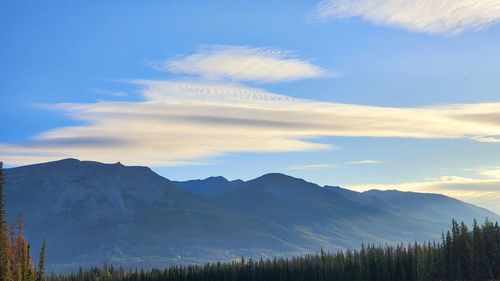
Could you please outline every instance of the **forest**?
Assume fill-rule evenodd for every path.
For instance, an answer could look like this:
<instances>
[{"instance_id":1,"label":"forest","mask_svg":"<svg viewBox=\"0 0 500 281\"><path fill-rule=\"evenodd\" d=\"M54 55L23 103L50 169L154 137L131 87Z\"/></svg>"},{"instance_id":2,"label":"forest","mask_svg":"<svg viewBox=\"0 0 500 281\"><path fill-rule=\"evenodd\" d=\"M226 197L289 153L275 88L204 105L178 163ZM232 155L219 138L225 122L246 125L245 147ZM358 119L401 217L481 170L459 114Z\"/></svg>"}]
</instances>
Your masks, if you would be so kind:
<instances>
[{"instance_id":1,"label":"forest","mask_svg":"<svg viewBox=\"0 0 500 281\"><path fill-rule=\"evenodd\" d=\"M316 254L290 258L247 260L243 258L237 261L222 263L208 263L204 265L185 265L171 266L164 269L140 270L126 270L122 267L117 268L106 264L101 268L94 268L85 271L81 269L76 273L65 275L50 275L48 281L112 281L116 280L131 281L227 281L231 280L246 281L324 281L328 280L351 281L376 281L385 280L389 281L442 280L498 280L500 276L500 229L498 224L487 221L480 226L475 221L471 230L464 224L453 221L451 230L442 235L441 242L415 243L405 245L387 246L362 245L359 250L329 253L322 250Z\"/></svg>"},{"instance_id":2,"label":"forest","mask_svg":"<svg viewBox=\"0 0 500 281\"><path fill-rule=\"evenodd\" d=\"M7 227L3 193L3 172L0 165L0 281L7 281L221 281L237 280L242 281L324 281L328 280L351 281L378 281L383 280L394 281L459 280L500 280L500 228L498 224L488 220L479 225L475 220L471 227L453 220L450 228L438 241L391 245L363 245L357 250L342 250L330 252L321 249L318 253L289 258L259 259L241 259L236 261L211 263L200 265L172 265L162 269L126 269L121 266L116 267L107 263L103 266L87 269L80 268L77 272L66 274L45 274L45 257L46 247L44 241L37 266L34 266L30 255L30 246L24 235L24 222L21 216L14 228Z\"/></svg>"},{"instance_id":3,"label":"forest","mask_svg":"<svg viewBox=\"0 0 500 281\"><path fill-rule=\"evenodd\" d=\"M24 228L24 220L22 215L20 215L15 227L9 228L6 221L6 215L3 192L4 184L3 164L0 160L0 281L45 281L45 263L46 241L44 241L41 250L38 266L34 266L30 254L30 245L25 237Z\"/></svg>"}]
</instances>

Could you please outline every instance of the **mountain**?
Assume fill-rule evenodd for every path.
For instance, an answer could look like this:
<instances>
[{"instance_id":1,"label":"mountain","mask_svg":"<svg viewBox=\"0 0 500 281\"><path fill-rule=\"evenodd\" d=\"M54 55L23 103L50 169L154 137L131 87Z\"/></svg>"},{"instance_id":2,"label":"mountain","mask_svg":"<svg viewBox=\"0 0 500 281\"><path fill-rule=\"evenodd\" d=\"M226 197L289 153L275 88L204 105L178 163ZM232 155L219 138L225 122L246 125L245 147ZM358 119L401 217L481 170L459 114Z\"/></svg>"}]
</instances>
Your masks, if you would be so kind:
<instances>
[{"instance_id":1,"label":"mountain","mask_svg":"<svg viewBox=\"0 0 500 281\"><path fill-rule=\"evenodd\" d=\"M43 238L47 238L49 246L48 259L54 270L62 270L78 266L101 264L106 260L131 266L143 265L150 266L171 263L197 262L222 259L244 255L279 255L286 253L303 251L294 240L294 235L279 225L234 214L215 206L210 202L176 187L172 182L143 167L126 167L118 163L109 165L72 159L9 169L5 171L5 188L6 206L11 222L21 211L26 219L28 237L34 245L40 245Z\"/></svg>"},{"instance_id":2,"label":"mountain","mask_svg":"<svg viewBox=\"0 0 500 281\"><path fill-rule=\"evenodd\" d=\"M5 185L6 207L11 223L21 211L26 220L26 231L36 253L43 238L47 238L49 247L48 260L51 270L62 271L74 269L78 266L98 265L106 261L131 267L151 267L177 263L198 263L208 261L232 259L242 255L255 257L288 256L316 251L322 246L327 249L357 248L362 243L392 243L439 238L441 231L448 228L451 217L469 222L473 217L481 221L487 216L498 221L498 216L484 209L444 196L429 194L372 191L361 193L334 186L322 186L282 174L268 174L249 181L232 181L219 177L182 182L174 182L162 177L145 167L128 167L118 163L112 165L66 158L65 160L13 168L5 170Z\"/></svg>"},{"instance_id":3,"label":"mountain","mask_svg":"<svg viewBox=\"0 0 500 281\"><path fill-rule=\"evenodd\" d=\"M385 191L377 190L371 190L361 193L380 200L392 207L401 214L431 221L449 221L454 218L460 219L466 222L471 222L476 218L481 223L483 219L487 217L494 220L500 219L497 214L490 211L465 202L439 194L420 193L412 192L403 192L395 190L389 190Z\"/></svg>"},{"instance_id":4,"label":"mountain","mask_svg":"<svg viewBox=\"0 0 500 281\"><path fill-rule=\"evenodd\" d=\"M397 241L426 240L436 237L436 229L443 229L449 222L432 222L393 214L384 209L384 205L367 204L361 200L352 200L327 188L296 178L281 174L268 174L241 184L237 187L212 199L219 206L245 215L268 220L281 224L297 232L304 238L312 237L322 245L331 248L349 248L356 247L363 241L377 243L388 243Z\"/></svg>"},{"instance_id":5,"label":"mountain","mask_svg":"<svg viewBox=\"0 0 500 281\"><path fill-rule=\"evenodd\" d=\"M397 212L400 211L396 209L390 210L394 208L385 202L376 197L369 194L359 192L351 190L337 186L329 186L327 185L323 187L328 190L344 197L349 200L362 204L376 206L383 209L387 211L393 211Z\"/></svg>"},{"instance_id":6,"label":"mountain","mask_svg":"<svg viewBox=\"0 0 500 281\"><path fill-rule=\"evenodd\" d=\"M215 177L210 177L203 180L197 179L199 180L179 181L175 181L173 182L176 186L185 190L199 195L206 198L210 198L227 191L239 185L244 182L242 180L238 180L230 181L225 178L221 176Z\"/></svg>"},{"instance_id":7,"label":"mountain","mask_svg":"<svg viewBox=\"0 0 500 281\"><path fill-rule=\"evenodd\" d=\"M499 220L500 216L492 211L440 194L410 192L406 192L395 190L371 190L364 192L358 192L336 186L326 186L324 187L343 196L351 200L362 204L379 206L388 212L399 215L417 218L429 221L445 223L449 223L453 218L470 224L475 218L480 223L487 218L491 220Z\"/></svg>"}]
</instances>

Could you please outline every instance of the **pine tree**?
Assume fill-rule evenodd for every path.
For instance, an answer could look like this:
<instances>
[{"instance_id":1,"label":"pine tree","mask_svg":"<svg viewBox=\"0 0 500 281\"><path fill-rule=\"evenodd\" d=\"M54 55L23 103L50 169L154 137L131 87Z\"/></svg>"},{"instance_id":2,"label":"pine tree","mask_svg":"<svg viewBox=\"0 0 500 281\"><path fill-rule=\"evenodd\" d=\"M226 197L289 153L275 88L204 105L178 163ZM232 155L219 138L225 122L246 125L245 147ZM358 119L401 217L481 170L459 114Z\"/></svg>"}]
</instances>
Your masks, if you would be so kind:
<instances>
[{"instance_id":1,"label":"pine tree","mask_svg":"<svg viewBox=\"0 0 500 281\"><path fill-rule=\"evenodd\" d=\"M4 183L3 164L0 160L0 280L5 281L12 281L12 279L10 267L11 267L10 260L10 251L11 247L7 224L6 219L6 213L4 203L4 195L3 193Z\"/></svg>"},{"instance_id":2,"label":"pine tree","mask_svg":"<svg viewBox=\"0 0 500 281\"><path fill-rule=\"evenodd\" d=\"M38 267L37 276L36 281L45 281L45 267L46 249L46 240L44 239L41 250L40 255Z\"/></svg>"},{"instance_id":3,"label":"pine tree","mask_svg":"<svg viewBox=\"0 0 500 281\"><path fill-rule=\"evenodd\" d=\"M29 281L35 281L35 269L31 261L30 252L30 246L28 243L27 248L27 263L26 265L27 269L26 274L27 272L26 280Z\"/></svg>"}]
</instances>

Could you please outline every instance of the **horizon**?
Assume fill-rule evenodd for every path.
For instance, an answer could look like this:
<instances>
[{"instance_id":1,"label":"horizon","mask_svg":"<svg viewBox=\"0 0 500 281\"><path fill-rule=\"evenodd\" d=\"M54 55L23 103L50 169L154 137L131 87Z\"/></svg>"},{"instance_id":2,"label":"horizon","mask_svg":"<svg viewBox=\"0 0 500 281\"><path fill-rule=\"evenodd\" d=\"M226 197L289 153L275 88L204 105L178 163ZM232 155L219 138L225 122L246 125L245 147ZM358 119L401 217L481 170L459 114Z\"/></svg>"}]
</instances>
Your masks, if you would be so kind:
<instances>
[{"instance_id":1,"label":"horizon","mask_svg":"<svg viewBox=\"0 0 500 281\"><path fill-rule=\"evenodd\" d=\"M145 166L167 179L182 180L220 175L226 178L247 180L271 172L282 173L322 185L333 184L360 192L371 188L443 194L500 213L500 103L498 81L500 70L500 4L483 1L443 1L440 6L429 0L414 0L404 5L395 0L371 1L318 0L239 3L216 1L207 6L190 2L180 3L150 2L146 4L118 1L89 5L85 2L57 3L7 2L0 11L2 43L0 47L0 103L4 114L0 129L0 160L10 167L70 158Z\"/></svg>"}]
</instances>

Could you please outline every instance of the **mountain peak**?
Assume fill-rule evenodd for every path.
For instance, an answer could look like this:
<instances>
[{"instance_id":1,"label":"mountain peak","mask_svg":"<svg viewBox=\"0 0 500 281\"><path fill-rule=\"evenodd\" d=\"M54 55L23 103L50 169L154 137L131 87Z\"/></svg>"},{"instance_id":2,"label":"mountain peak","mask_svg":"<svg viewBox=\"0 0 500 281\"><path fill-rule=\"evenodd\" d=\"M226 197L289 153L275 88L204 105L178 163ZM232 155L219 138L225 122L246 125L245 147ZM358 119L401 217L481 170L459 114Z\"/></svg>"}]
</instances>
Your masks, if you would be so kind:
<instances>
[{"instance_id":1,"label":"mountain peak","mask_svg":"<svg viewBox=\"0 0 500 281\"><path fill-rule=\"evenodd\" d=\"M253 180L256 181L296 181L305 182L305 180L291 176L281 173L267 173Z\"/></svg>"},{"instance_id":2,"label":"mountain peak","mask_svg":"<svg viewBox=\"0 0 500 281\"><path fill-rule=\"evenodd\" d=\"M212 176L205 179L206 180L210 181L223 182L229 182L229 180L222 176Z\"/></svg>"},{"instance_id":3,"label":"mountain peak","mask_svg":"<svg viewBox=\"0 0 500 281\"><path fill-rule=\"evenodd\" d=\"M228 191L239 185L244 181L240 180L236 180L230 181L224 177L220 176L213 176L205 179L200 179L184 181L178 181L174 182L175 185L183 189L196 194L202 197L209 198L220 194Z\"/></svg>"},{"instance_id":4,"label":"mountain peak","mask_svg":"<svg viewBox=\"0 0 500 281\"><path fill-rule=\"evenodd\" d=\"M51 161L47 162L28 165L26 166L32 166L51 165L66 165L70 164L71 165L79 163L83 162L82 161L78 159L74 158L66 158L64 159Z\"/></svg>"},{"instance_id":5,"label":"mountain peak","mask_svg":"<svg viewBox=\"0 0 500 281\"><path fill-rule=\"evenodd\" d=\"M64 159L53 161L52 162L68 163L72 163L81 162L79 159L73 158L66 158ZM49 163L51 162L46 162Z\"/></svg>"}]
</instances>

